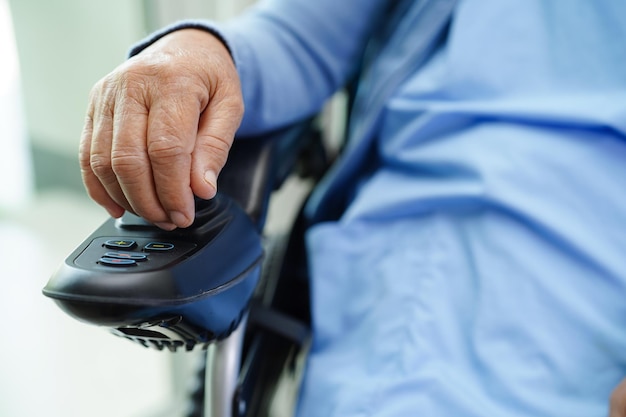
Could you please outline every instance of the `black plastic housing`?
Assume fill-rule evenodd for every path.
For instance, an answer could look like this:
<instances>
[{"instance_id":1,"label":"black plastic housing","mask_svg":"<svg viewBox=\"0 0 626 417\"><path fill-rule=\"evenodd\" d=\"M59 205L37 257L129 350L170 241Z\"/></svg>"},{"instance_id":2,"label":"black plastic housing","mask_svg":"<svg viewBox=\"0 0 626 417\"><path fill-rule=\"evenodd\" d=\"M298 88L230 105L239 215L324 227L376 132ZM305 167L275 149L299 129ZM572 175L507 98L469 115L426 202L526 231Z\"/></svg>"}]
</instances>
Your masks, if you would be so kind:
<instances>
[{"instance_id":1,"label":"black plastic housing","mask_svg":"<svg viewBox=\"0 0 626 417\"><path fill-rule=\"evenodd\" d=\"M225 195L219 194L213 200L199 203L194 224L190 228L167 232L147 223L138 217L127 214L119 220L109 219L70 254L49 281L43 291L46 296L53 298L62 309L75 318L88 323L112 328L117 334L149 346L174 349L183 345L188 348L226 337L238 324L247 308L259 278L262 254L261 241L256 226L238 204ZM109 253L132 258L146 258L129 265L109 265L101 259ZM128 248L108 248L107 244L113 244L135 242Z\"/></svg>"}]
</instances>

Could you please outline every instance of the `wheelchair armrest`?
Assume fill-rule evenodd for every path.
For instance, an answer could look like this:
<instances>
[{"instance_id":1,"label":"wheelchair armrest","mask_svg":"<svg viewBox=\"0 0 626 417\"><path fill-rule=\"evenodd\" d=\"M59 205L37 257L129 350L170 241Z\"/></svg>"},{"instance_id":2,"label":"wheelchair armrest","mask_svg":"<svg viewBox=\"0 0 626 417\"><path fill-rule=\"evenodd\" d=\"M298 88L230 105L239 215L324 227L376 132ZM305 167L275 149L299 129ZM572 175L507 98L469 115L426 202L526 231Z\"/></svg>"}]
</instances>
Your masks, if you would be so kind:
<instances>
[{"instance_id":1,"label":"wheelchair armrest","mask_svg":"<svg viewBox=\"0 0 626 417\"><path fill-rule=\"evenodd\" d=\"M220 177L220 191L214 199L198 203L195 222L190 228L166 232L127 212L121 219L109 219L85 240L66 259L44 288L43 293L54 300L68 314L81 321L109 328L116 334L149 347L176 349L183 346L188 349L226 338L236 329L246 312L259 278L262 253L260 231L264 224L270 192L283 180L294 165L302 142L300 138L309 130L309 122L258 138L237 140L229 160Z\"/></svg>"},{"instance_id":2,"label":"wheelchair armrest","mask_svg":"<svg viewBox=\"0 0 626 417\"><path fill-rule=\"evenodd\" d=\"M300 153L309 142L317 139L312 120L306 120L284 128L257 137L238 137L234 142L229 155L228 161L221 173L219 179L219 191L236 200L256 225L259 231L263 228L266 219L268 203L271 192L279 187L295 168Z\"/></svg>"}]
</instances>

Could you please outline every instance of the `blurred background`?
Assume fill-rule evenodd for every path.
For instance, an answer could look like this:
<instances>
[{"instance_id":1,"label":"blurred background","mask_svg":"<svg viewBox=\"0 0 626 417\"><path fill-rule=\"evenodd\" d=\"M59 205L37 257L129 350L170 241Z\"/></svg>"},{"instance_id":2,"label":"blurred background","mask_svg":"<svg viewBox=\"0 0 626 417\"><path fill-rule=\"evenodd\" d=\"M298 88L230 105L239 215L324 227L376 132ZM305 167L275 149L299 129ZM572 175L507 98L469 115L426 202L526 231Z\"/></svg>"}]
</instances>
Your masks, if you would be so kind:
<instances>
[{"instance_id":1,"label":"blurred background","mask_svg":"<svg viewBox=\"0 0 626 417\"><path fill-rule=\"evenodd\" d=\"M69 252L106 218L106 213L88 199L81 184L77 156L78 144L90 88L99 79L124 60L129 46L156 28L183 18L209 18L221 21L247 7L252 0L91 0L0 0L0 118L2 150L0 154L0 275L1 279L0 308L3 329L0 346L0 416L92 417L105 416L176 416L178 412L170 407L185 388L171 383L174 376L172 354L148 350L112 336L105 331L75 322L40 293L48 278Z\"/></svg>"}]
</instances>

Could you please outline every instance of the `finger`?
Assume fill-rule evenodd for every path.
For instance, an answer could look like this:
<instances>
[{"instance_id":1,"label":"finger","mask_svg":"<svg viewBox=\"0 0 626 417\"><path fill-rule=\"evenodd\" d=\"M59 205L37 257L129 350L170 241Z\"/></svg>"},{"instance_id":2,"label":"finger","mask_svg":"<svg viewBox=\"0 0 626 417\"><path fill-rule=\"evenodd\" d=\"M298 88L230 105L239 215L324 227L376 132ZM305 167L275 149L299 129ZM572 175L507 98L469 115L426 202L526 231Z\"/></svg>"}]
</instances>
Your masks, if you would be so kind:
<instances>
[{"instance_id":1,"label":"finger","mask_svg":"<svg viewBox=\"0 0 626 417\"><path fill-rule=\"evenodd\" d=\"M147 140L149 117L148 106L140 90L136 89L124 88L118 94L113 131L113 140L110 159L113 171L120 190L134 213L153 223L169 223L169 216L161 205L156 192L151 164L147 149Z\"/></svg>"},{"instance_id":2,"label":"finger","mask_svg":"<svg viewBox=\"0 0 626 417\"><path fill-rule=\"evenodd\" d=\"M150 109L148 129L148 156L150 160L155 189L161 206L168 216L169 220L178 227L188 227L194 220L194 207L193 194L190 184L191 157L197 133L200 105L194 94L184 94L163 94L169 99L156 101Z\"/></svg>"},{"instance_id":3,"label":"finger","mask_svg":"<svg viewBox=\"0 0 626 417\"><path fill-rule=\"evenodd\" d=\"M91 147L90 152L90 162L91 168L100 183L110 198L125 210L133 212L133 210L126 198L121 188L113 168L111 155L112 151L113 133L113 115L109 113L109 109L105 109L95 113Z\"/></svg>"},{"instance_id":4,"label":"finger","mask_svg":"<svg viewBox=\"0 0 626 417\"><path fill-rule=\"evenodd\" d=\"M90 106L81 137L79 149L79 160L82 179L88 194L94 201L104 207L111 216L116 218L121 216L124 212L124 208L117 204L108 194L94 173L91 168L90 159L91 141L93 129L92 107Z\"/></svg>"},{"instance_id":5,"label":"finger","mask_svg":"<svg viewBox=\"0 0 626 417\"><path fill-rule=\"evenodd\" d=\"M109 195L93 171L91 165L91 152L93 129L93 114L94 110L93 100L90 100L86 118L81 137L79 149L79 161L82 179L88 194L94 201L104 207L112 217L119 217L124 213L124 208L116 203Z\"/></svg>"},{"instance_id":6,"label":"finger","mask_svg":"<svg viewBox=\"0 0 626 417\"><path fill-rule=\"evenodd\" d=\"M198 133L192 158L191 186L195 195L205 199L213 198L217 191L217 177L225 164L236 132L240 124L243 112L243 103L239 90L239 83L231 84L231 85L222 92L221 96L213 97L202 114L199 123Z\"/></svg>"},{"instance_id":7,"label":"finger","mask_svg":"<svg viewBox=\"0 0 626 417\"><path fill-rule=\"evenodd\" d=\"M113 125L113 107L114 99L111 92L113 88L104 80L92 90L88 119L89 126L85 130L81 154L84 159L83 164L89 166L86 177L86 185L96 201L115 214L121 212L117 206L127 210L131 210L118 184L111 166L110 156ZM91 129L91 135L86 134ZM93 172L93 176L88 173Z\"/></svg>"}]
</instances>

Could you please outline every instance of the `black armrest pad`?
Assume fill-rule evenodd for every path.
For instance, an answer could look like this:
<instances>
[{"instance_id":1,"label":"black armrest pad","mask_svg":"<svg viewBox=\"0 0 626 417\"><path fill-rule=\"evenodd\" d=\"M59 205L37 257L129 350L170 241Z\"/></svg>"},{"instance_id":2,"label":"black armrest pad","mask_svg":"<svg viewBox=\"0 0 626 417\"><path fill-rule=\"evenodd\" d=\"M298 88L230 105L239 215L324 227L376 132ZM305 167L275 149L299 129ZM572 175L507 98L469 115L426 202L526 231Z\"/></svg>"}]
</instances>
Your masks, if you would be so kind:
<instances>
[{"instance_id":1,"label":"black armrest pad","mask_svg":"<svg viewBox=\"0 0 626 417\"><path fill-rule=\"evenodd\" d=\"M236 138L229 154L229 158L219 177L219 190L237 201L255 223L260 231L263 227L265 220L269 198L272 191L278 187L294 168L300 151L306 142L312 131L312 120L307 120L275 132L256 137Z\"/></svg>"}]
</instances>

